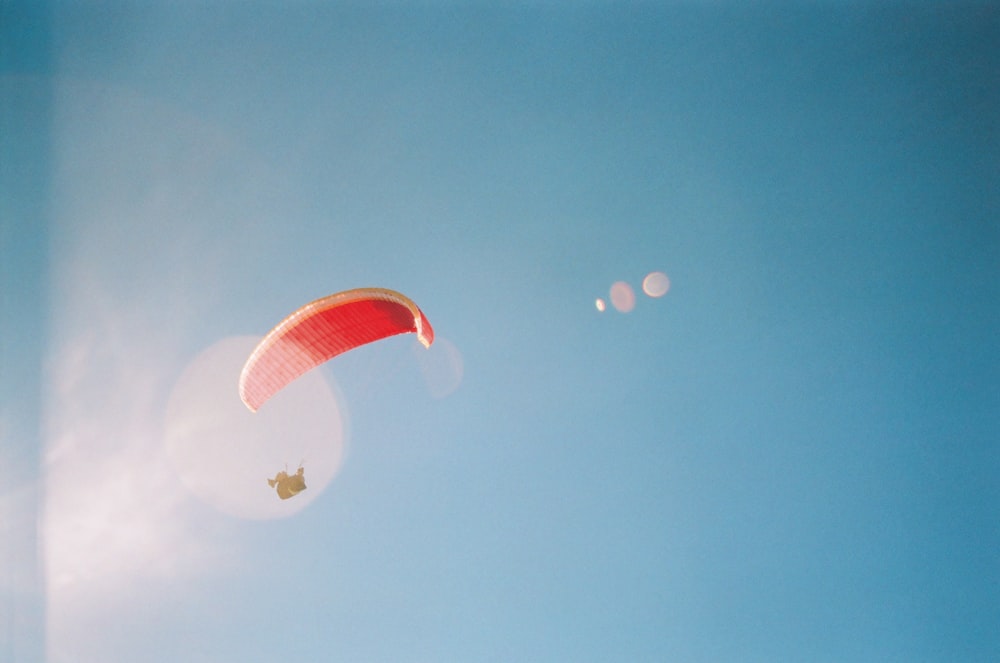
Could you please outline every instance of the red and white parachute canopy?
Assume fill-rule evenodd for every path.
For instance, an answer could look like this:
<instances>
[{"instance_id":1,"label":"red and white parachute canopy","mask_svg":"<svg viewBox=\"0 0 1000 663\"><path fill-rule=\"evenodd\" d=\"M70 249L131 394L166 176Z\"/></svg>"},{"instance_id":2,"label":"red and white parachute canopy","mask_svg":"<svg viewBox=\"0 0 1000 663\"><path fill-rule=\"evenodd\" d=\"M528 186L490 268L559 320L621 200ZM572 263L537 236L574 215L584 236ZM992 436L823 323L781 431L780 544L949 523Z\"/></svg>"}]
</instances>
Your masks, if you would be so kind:
<instances>
[{"instance_id":1,"label":"red and white parachute canopy","mask_svg":"<svg viewBox=\"0 0 1000 663\"><path fill-rule=\"evenodd\" d=\"M239 380L239 395L250 411L257 411L267 400L304 373L338 355L365 344L403 333L416 333L418 340L427 348L433 343L434 333L428 320L414 302L400 293L383 288L361 288L333 294L309 303L292 313L266 335L247 359Z\"/></svg>"}]
</instances>

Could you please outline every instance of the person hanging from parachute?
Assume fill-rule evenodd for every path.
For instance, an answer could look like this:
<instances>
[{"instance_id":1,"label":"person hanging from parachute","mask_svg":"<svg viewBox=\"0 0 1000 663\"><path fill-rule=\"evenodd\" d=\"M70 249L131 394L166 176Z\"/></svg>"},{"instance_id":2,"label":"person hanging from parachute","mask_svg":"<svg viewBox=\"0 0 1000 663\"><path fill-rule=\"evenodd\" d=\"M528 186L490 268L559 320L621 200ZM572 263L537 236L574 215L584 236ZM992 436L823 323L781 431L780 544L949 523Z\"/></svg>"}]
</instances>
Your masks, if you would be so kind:
<instances>
[{"instance_id":1,"label":"person hanging from parachute","mask_svg":"<svg viewBox=\"0 0 1000 663\"><path fill-rule=\"evenodd\" d=\"M434 339L434 331L426 317L413 301L399 292L382 288L360 288L332 294L307 304L289 315L265 336L247 359L239 379L239 397L251 412L255 412L268 400L300 376L336 356L360 346L400 334L414 333L423 346L429 348ZM306 489L303 466L292 476L285 469L268 481L269 487L276 488L279 499L287 499Z\"/></svg>"},{"instance_id":2,"label":"person hanging from parachute","mask_svg":"<svg viewBox=\"0 0 1000 663\"><path fill-rule=\"evenodd\" d=\"M269 486L276 489L278 497L283 500L293 497L307 488L304 479L304 468L300 465L295 474L290 476L286 470L279 471L274 478L267 480Z\"/></svg>"}]
</instances>

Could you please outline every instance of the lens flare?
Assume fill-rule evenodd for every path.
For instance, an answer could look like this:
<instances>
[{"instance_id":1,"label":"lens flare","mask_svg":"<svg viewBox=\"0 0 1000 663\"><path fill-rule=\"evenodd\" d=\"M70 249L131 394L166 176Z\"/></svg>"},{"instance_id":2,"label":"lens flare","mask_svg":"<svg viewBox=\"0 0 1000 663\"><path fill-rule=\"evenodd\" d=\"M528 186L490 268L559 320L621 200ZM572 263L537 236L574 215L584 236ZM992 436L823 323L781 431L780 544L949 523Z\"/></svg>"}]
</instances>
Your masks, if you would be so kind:
<instances>
[{"instance_id":1,"label":"lens flare","mask_svg":"<svg viewBox=\"0 0 1000 663\"><path fill-rule=\"evenodd\" d=\"M636 300L634 291L630 285L623 281L618 281L613 284L610 289L610 297L612 305L620 312L627 313L634 309Z\"/></svg>"},{"instance_id":2,"label":"lens flare","mask_svg":"<svg viewBox=\"0 0 1000 663\"><path fill-rule=\"evenodd\" d=\"M249 412L240 400L236 386L241 366L260 339L256 337L230 337L217 342L194 359L177 381L168 403L165 431L165 443L168 456L182 482L196 497L229 515L253 519L281 518L293 515L319 496L339 470L343 458L346 436L346 423L336 394L319 371L308 373L278 394L257 414ZM301 462L304 466L307 489L293 499L279 500L266 481L281 471L294 473Z\"/></svg>"},{"instance_id":3,"label":"lens flare","mask_svg":"<svg viewBox=\"0 0 1000 663\"><path fill-rule=\"evenodd\" d=\"M667 275L662 272L656 271L648 274L644 279L642 285L643 292L650 297L656 298L661 297L667 293L670 287L670 281Z\"/></svg>"},{"instance_id":4,"label":"lens flare","mask_svg":"<svg viewBox=\"0 0 1000 663\"><path fill-rule=\"evenodd\" d=\"M411 346L429 392L434 399L443 399L458 389L462 381L464 373L464 363L462 353L449 339L439 336L431 347L426 348L418 342L413 342Z\"/></svg>"},{"instance_id":5,"label":"lens flare","mask_svg":"<svg viewBox=\"0 0 1000 663\"><path fill-rule=\"evenodd\" d=\"M598 312L603 312L606 310L606 302L601 298L597 298L595 302L595 306Z\"/></svg>"}]
</instances>

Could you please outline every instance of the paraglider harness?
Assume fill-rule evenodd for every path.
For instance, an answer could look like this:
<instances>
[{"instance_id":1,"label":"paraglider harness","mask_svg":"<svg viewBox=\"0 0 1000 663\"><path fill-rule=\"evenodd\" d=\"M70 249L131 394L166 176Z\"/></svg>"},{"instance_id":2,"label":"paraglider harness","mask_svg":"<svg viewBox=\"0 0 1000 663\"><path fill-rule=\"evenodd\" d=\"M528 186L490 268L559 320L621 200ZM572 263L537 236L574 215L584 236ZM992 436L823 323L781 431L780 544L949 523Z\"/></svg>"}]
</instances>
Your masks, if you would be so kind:
<instances>
[{"instance_id":1,"label":"paraglider harness","mask_svg":"<svg viewBox=\"0 0 1000 663\"><path fill-rule=\"evenodd\" d=\"M274 478L267 480L269 486L276 489L278 497L283 500L291 498L307 488L304 479L304 468L300 465L297 471L294 475L289 475L286 466L286 470L279 471Z\"/></svg>"}]
</instances>

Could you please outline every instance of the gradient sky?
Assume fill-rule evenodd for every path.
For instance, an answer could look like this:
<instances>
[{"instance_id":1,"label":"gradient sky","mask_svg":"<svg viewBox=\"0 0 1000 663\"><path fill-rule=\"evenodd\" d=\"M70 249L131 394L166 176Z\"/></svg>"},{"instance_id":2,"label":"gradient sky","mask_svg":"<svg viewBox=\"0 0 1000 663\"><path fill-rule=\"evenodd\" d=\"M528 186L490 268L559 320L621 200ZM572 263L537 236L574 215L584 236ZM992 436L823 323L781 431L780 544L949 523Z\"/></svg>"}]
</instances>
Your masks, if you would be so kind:
<instances>
[{"instance_id":1,"label":"gradient sky","mask_svg":"<svg viewBox=\"0 0 1000 663\"><path fill-rule=\"evenodd\" d=\"M1000 16L996 3L380 3L6 3L0 5L2 121L3 461L13 477L3 489L3 660L57 663L323 661L994 661L1000 657ZM229 411L244 350L296 307L331 292L362 286L396 288L419 303L438 333L430 351L401 336L334 360L316 373L324 405L299 408L281 433L223 430L177 447L173 430L191 431L178 393ZM269 444L291 464L316 432L326 441L304 452L306 478L329 474L281 512L236 512L191 485L233 488ZM595 306L621 280L638 294L630 312ZM658 299L641 294L642 278L655 270L670 275L670 291Z\"/></svg>"}]
</instances>

